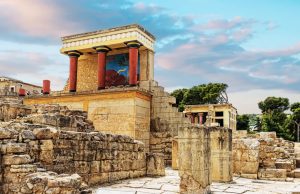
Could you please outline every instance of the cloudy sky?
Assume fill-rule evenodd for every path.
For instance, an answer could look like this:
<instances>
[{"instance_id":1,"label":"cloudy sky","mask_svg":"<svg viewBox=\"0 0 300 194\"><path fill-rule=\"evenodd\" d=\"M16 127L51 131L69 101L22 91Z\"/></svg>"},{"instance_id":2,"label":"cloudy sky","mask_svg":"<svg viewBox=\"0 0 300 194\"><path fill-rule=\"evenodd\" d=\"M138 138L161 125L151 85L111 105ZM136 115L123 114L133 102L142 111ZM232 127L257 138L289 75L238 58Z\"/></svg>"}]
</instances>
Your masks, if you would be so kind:
<instances>
[{"instance_id":1,"label":"cloudy sky","mask_svg":"<svg viewBox=\"0 0 300 194\"><path fill-rule=\"evenodd\" d=\"M141 24L157 37L155 63L155 79L168 90L212 82L223 82L229 85L228 92L230 101L238 108L239 113L259 113L257 102L269 96L277 96L288 97L291 102L300 101L300 22L299 18L300 8L300 1L294 0L277 1L273 0L230 0L226 1L214 0L188 0L184 1L174 0L144 0L138 1L128 0L12 0L0 0L0 75L9 76L36 84L41 84L43 79L51 79L53 89L62 89L68 76L68 57L59 54L61 36L135 23Z\"/></svg>"}]
</instances>

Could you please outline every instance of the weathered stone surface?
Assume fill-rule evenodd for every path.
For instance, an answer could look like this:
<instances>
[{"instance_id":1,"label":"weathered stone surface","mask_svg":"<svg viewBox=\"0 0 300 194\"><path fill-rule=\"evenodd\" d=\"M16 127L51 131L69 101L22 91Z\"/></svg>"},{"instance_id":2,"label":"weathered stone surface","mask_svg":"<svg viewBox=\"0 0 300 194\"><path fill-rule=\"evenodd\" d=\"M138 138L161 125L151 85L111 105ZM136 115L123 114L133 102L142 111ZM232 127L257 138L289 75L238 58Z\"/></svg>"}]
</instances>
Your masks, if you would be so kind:
<instances>
[{"instance_id":1,"label":"weathered stone surface","mask_svg":"<svg viewBox=\"0 0 300 194\"><path fill-rule=\"evenodd\" d=\"M257 174L257 173L259 166L259 148L260 144L258 140L254 139L234 139L233 142L233 173L240 175L244 174L248 174L246 175L249 176L249 174Z\"/></svg>"},{"instance_id":2,"label":"weathered stone surface","mask_svg":"<svg viewBox=\"0 0 300 194\"><path fill-rule=\"evenodd\" d=\"M26 164L31 162L31 159L29 155L4 155L3 158L3 164L6 165L15 165Z\"/></svg>"},{"instance_id":3,"label":"weathered stone surface","mask_svg":"<svg viewBox=\"0 0 300 194\"><path fill-rule=\"evenodd\" d=\"M254 135L250 135L241 139L238 138L233 140L233 163L234 173L243 177L247 178L252 177L256 177L260 179L281 180L286 180L286 176L294 177L294 170L296 166L294 150L294 143L284 140L281 138L276 138L276 132L261 132Z\"/></svg>"},{"instance_id":4,"label":"weathered stone surface","mask_svg":"<svg viewBox=\"0 0 300 194\"><path fill-rule=\"evenodd\" d=\"M286 169L259 169L258 176L259 179L276 180L285 181L287 177Z\"/></svg>"},{"instance_id":5,"label":"weathered stone surface","mask_svg":"<svg viewBox=\"0 0 300 194\"><path fill-rule=\"evenodd\" d=\"M165 176L165 165L164 156L163 154L155 153L147 153L146 157L147 169L147 176Z\"/></svg>"},{"instance_id":6,"label":"weathered stone surface","mask_svg":"<svg viewBox=\"0 0 300 194\"><path fill-rule=\"evenodd\" d=\"M210 136L209 128L193 126L185 127L180 129L178 133L179 153L179 174L181 179L180 184L180 192L185 193L204 193L208 190L211 183L211 172L210 174L211 161Z\"/></svg>"},{"instance_id":7,"label":"weathered stone surface","mask_svg":"<svg viewBox=\"0 0 300 194\"><path fill-rule=\"evenodd\" d=\"M58 135L58 130L54 128L50 127L46 127L48 128L37 128L33 130L33 133L37 139L53 139L57 138L59 134Z\"/></svg>"},{"instance_id":8,"label":"weathered stone surface","mask_svg":"<svg viewBox=\"0 0 300 194\"><path fill-rule=\"evenodd\" d=\"M17 133L18 132L12 129L2 128L0 128L0 139L11 139L15 137L16 137Z\"/></svg>"},{"instance_id":9,"label":"weathered stone surface","mask_svg":"<svg viewBox=\"0 0 300 194\"><path fill-rule=\"evenodd\" d=\"M218 127L210 127L210 137L211 159L211 169L212 181L221 182L228 182L232 181L233 176L232 165L232 130L230 129Z\"/></svg>"}]
</instances>

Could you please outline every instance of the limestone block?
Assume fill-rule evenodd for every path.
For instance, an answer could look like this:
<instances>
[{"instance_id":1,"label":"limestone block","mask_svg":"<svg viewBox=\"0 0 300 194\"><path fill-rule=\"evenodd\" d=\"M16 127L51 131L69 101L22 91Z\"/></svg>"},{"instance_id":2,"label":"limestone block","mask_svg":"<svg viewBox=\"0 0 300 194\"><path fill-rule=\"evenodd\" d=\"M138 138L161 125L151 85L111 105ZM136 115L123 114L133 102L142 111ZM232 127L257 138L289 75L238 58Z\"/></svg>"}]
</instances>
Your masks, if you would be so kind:
<instances>
[{"instance_id":1,"label":"limestone block","mask_svg":"<svg viewBox=\"0 0 300 194\"><path fill-rule=\"evenodd\" d=\"M5 145L6 149L6 153L25 153L26 151L26 144L24 143L9 143Z\"/></svg>"},{"instance_id":2,"label":"limestone block","mask_svg":"<svg viewBox=\"0 0 300 194\"><path fill-rule=\"evenodd\" d=\"M31 157L29 155L25 154L26 155L4 155L3 158L3 164L7 166L8 165L15 165L26 164L31 163Z\"/></svg>"},{"instance_id":3,"label":"limestone block","mask_svg":"<svg viewBox=\"0 0 300 194\"><path fill-rule=\"evenodd\" d=\"M266 168L268 169L259 169L258 176L259 179L274 180L286 181L284 180L287 178L287 174L286 169L272 169Z\"/></svg>"},{"instance_id":4,"label":"limestone block","mask_svg":"<svg viewBox=\"0 0 300 194\"><path fill-rule=\"evenodd\" d=\"M17 131L13 130L14 129L0 128L0 139L9 139L13 138L18 134Z\"/></svg>"},{"instance_id":5,"label":"limestone block","mask_svg":"<svg viewBox=\"0 0 300 194\"><path fill-rule=\"evenodd\" d=\"M147 153L146 156L147 174L147 176L165 176L165 167L164 156L163 154L153 153Z\"/></svg>"},{"instance_id":6,"label":"limestone block","mask_svg":"<svg viewBox=\"0 0 300 194\"><path fill-rule=\"evenodd\" d=\"M33 130L33 132L37 139L53 139L57 138L59 134L58 133L57 129L49 127L47 128L37 128Z\"/></svg>"}]
</instances>

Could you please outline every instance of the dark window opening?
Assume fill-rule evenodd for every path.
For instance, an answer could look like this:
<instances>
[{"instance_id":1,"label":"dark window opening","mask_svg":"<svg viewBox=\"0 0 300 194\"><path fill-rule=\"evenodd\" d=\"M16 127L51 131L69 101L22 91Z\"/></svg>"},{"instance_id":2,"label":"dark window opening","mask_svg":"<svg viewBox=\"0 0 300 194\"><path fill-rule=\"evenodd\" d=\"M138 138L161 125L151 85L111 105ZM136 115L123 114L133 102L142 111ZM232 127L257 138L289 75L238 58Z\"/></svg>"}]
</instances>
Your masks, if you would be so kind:
<instances>
[{"instance_id":1,"label":"dark window opening","mask_svg":"<svg viewBox=\"0 0 300 194\"><path fill-rule=\"evenodd\" d=\"M223 119L216 119L216 122L220 124L220 127L224 127L224 123Z\"/></svg>"},{"instance_id":2,"label":"dark window opening","mask_svg":"<svg viewBox=\"0 0 300 194\"><path fill-rule=\"evenodd\" d=\"M223 111L218 111L220 112L215 112L215 116L218 117L224 116L223 115Z\"/></svg>"}]
</instances>

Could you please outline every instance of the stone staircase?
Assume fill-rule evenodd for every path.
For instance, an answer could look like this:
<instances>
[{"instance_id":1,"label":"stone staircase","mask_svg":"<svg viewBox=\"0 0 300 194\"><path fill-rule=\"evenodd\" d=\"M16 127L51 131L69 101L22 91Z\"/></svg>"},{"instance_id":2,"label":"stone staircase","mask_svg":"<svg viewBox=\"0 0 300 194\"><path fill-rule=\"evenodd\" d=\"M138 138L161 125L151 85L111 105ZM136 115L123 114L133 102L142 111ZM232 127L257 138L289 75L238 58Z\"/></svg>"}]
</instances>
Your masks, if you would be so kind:
<instances>
[{"instance_id":1,"label":"stone staircase","mask_svg":"<svg viewBox=\"0 0 300 194\"><path fill-rule=\"evenodd\" d=\"M151 109L150 146L150 151L154 153L164 153L165 157L165 161L167 165L171 165L172 147L172 142L178 134L178 129L183 126L191 124L189 118L188 120L182 112L178 112L178 108L173 106L176 104L176 98L172 96L167 92L165 91L164 87L158 85L157 81L148 81L140 84L141 87L151 92L152 94Z\"/></svg>"},{"instance_id":2,"label":"stone staircase","mask_svg":"<svg viewBox=\"0 0 300 194\"><path fill-rule=\"evenodd\" d=\"M295 148L296 164L296 169L294 171L294 177L296 178L300 178L300 143L295 143Z\"/></svg>"}]
</instances>

